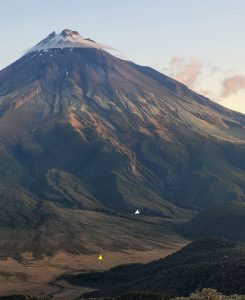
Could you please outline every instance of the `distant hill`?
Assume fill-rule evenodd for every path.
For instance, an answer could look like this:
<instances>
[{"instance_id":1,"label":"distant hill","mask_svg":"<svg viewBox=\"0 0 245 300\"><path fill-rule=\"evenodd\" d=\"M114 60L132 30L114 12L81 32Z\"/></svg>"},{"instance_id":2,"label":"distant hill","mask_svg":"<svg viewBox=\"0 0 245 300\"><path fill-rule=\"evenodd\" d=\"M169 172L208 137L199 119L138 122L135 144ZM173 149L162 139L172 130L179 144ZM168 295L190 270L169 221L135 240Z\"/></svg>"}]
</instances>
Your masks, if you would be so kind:
<instances>
[{"instance_id":1,"label":"distant hill","mask_svg":"<svg viewBox=\"0 0 245 300\"><path fill-rule=\"evenodd\" d=\"M235 241L245 242L245 202L233 202L231 203L226 203L209 208L197 215L189 222L182 227L182 232L186 235L191 238L204 237L210 236L223 238Z\"/></svg>"},{"instance_id":2,"label":"distant hill","mask_svg":"<svg viewBox=\"0 0 245 300\"><path fill-rule=\"evenodd\" d=\"M207 288L207 287L216 289L225 294L245 294L245 245L218 239L209 238L196 241L188 245L179 251L163 259L146 264L140 264L122 265L105 272L96 272L77 275L67 275L62 278L73 284L95 288L100 290L89 295L94 297L119 295L123 293L142 291L153 291L175 296L181 295L182 296L188 295L198 289Z\"/></svg>"}]
</instances>

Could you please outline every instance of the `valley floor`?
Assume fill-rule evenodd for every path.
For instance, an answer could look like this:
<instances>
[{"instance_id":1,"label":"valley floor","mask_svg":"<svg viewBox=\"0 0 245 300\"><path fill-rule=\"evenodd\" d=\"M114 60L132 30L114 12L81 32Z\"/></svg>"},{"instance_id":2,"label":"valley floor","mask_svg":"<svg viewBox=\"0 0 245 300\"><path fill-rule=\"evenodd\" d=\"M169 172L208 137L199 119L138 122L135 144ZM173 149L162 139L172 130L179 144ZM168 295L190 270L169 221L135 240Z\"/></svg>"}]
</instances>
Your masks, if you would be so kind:
<instances>
[{"instance_id":1,"label":"valley floor","mask_svg":"<svg viewBox=\"0 0 245 300\"><path fill-rule=\"evenodd\" d=\"M72 299L89 290L87 289L81 289L80 287L72 286L65 282L61 281L56 281L56 278L63 274L74 273L85 271L100 270L105 270L120 264L133 263L145 263L168 255L178 250L187 244L189 242L179 237L176 239L160 248L149 251L135 251L113 252L107 251L102 253L104 258L103 262L99 262L96 255L73 255L61 252L52 257L45 257L40 260L33 260L30 254L26 254L22 262L19 262L11 258L0 260L0 295L17 294L27 294L35 296L53 296L53 299Z\"/></svg>"}]
</instances>

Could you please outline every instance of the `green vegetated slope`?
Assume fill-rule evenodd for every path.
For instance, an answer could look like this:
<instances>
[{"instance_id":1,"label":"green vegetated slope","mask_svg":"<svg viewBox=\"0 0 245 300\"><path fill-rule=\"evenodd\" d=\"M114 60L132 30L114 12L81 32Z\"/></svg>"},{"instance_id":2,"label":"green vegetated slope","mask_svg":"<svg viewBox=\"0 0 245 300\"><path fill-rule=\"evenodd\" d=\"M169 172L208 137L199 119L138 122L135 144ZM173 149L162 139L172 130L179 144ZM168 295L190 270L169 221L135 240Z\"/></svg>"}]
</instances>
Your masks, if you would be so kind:
<instances>
[{"instance_id":1,"label":"green vegetated slope","mask_svg":"<svg viewBox=\"0 0 245 300\"><path fill-rule=\"evenodd\" d=\"M79 275L69 275L62 277L71 283L78 285L92 287L100 291L94 292L88 296L98 297L103 296L114 296L129 292L146 291L162 292L162 293L173 296L185 296L197 290L204 288L214 288L226 294L245 294L245 245L233 242L222 240L209 238L200 240L193 242L177 252L163 259L146 264L135 264L118 266L108 271L102 272L83 273Z\"/></svg>"},{"instance_id":2,"label":"green vegetated slope","mask_svg":"<svg viewBox=\"0 0 245 300\"><path fill-rule=\"evenodd\" d=\"M205 237L210 236L223 238L235 241L245 242L245 202L233 202L231 203L226 203L209 208L205 210L197 215L189 222L183 226L181 228L182 233L191 238Z\"/></svg>"}]
</instances>

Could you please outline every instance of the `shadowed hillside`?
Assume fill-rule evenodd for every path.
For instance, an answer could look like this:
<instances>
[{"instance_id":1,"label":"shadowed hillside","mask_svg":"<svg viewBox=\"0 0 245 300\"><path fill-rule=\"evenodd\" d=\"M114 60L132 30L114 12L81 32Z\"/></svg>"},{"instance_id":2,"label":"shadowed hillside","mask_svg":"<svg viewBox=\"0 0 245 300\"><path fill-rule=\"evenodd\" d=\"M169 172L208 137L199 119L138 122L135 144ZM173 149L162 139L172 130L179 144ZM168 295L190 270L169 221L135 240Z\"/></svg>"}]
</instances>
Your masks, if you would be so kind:
<instances>
[{"instance_id":1,"label":"shadowed hillside","mask_svg":"<svg viewBox=\"0 0 245 300\"><path fill-rule=\"evenodd\" d=\"M237 203L227 203L215 206L207 209L197 215L188 223L183 226L181 230L184 234L191 238L205 237L210 236L216 237L223 238L236 241L245 242L245 203Z\"/></svg>"},{"instance_id":2,"label":"shadowed hillside","mask_svg":"<svg viewBox=\"0 0 245 300\"><path fill-rule=\"evenodd\" d=\"M129 292L146 291L162 292L166 295L177 296L185 296L199 289L206 288L214 288L226 294L245 294L245 245L223 240L211 239L204 239L191 243L179 251L163 259L147 264L135 264L118 266L108 271L87 273L78 275L67 275L62 278L73 284L90 287L100 290L87 295L92 297L109 296L114 296Z\"/></svg>"}]
</instances>

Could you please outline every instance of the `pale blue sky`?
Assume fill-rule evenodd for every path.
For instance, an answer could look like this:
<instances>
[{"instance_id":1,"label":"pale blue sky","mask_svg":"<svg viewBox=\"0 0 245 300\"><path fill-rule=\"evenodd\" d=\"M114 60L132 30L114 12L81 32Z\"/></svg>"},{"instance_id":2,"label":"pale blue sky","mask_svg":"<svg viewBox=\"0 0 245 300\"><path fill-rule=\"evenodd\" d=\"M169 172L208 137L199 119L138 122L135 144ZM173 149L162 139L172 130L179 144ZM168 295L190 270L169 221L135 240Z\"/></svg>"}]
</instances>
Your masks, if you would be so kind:
<instances>
[{"instance_id":1,"label":"pale blue sky","mask_svg":"<svg viewBox=\"0 0 245 300\"><path fill-rule=\"evenodd\" d=\"M193 61L199 61L199 70L196 65L196 72L193 77L192 88L198 91L206 91L209 95L228 107L245 112L245 62L244 58L245 48L245 41L243 36L245 31L245 0L239 0L90 0L44 0L40 1L32 0L0 0L0 27L1 41L0 70L18 58L27 49L54 30L58 32L65 28L76 30L84 37L89 37L99 42L109 45L122 51L126 58L139 64L151 66L178 78L186 78L177 75L190 67ZM228 96L222 97L222 81L227 78L235 76L243 77L237 91L228 92ZM169 63L173 57L178 57L181 61L180 70L173 72L172 67Z\"/></svg>"}]
</instances>

